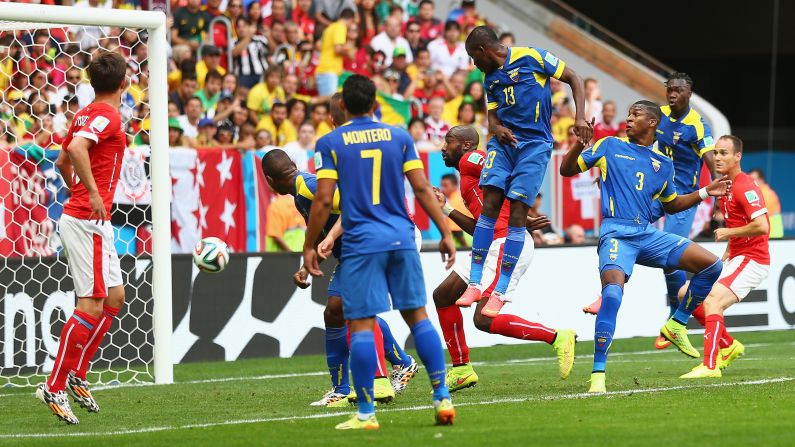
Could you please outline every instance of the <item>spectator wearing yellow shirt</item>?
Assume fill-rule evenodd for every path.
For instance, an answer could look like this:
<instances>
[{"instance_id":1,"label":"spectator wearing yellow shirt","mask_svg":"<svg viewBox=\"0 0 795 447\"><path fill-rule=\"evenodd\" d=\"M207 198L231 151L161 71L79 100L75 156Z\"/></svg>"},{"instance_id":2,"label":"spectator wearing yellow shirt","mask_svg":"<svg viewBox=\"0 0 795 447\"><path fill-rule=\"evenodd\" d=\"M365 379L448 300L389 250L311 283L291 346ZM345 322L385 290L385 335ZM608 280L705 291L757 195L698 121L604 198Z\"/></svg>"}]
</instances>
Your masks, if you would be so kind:
<instances>
[{"instance_id":1,"label":"spectator wearing yellow shirt","mask_svg":"<svg viewBox=\"0 0 795 447\"><path fill-rule=\"evenodd\" d=\"M781 204L777 194L766 182L764 173L760 168L755 168L748 172L760 188L768 213L770 224L769 238L782 238L784 233L783 228L783 221L781 213Z\"/></svg>"},{"instance_id":2,"label":"spectator wearing yellow shirt","mask_svg":"<svg viewBox=\"0 0 795 447\"><path fill-rule=\"evenodd\" d=\"M442 81L445 89L448 93L448 98L445 104L442 118L446 123L457 124L458 122L458 112L463 100L463 96L466 85L466 73L462 71L456 71L449 79L442 77Z\"/></svg>"},{"instance_id":3,"label":"spectator wearing yellow shirt","mask_svg":"<svg viewBox=\"0 0 795 447\"><path fill-rule=\"evenodd\" d=\"M457 174L449 173L442 176L441 183L441 190L448 202L454 209L467 216L472 217L465 205L459 191L459 184ZM447 224L451 231L456 242L457 247L464 248L469 246L469 242L466 237L462 229L454 222L447 217Z\"/></svg>"},{"instance_id":4,"label":"spectator wearing yellow shirt","mask_svg":"<svg viewBox=\"0 0 795 447\"><path fill-rule=\"evenodd\" d=\"M321 39L321 48L319 62L316 71L316 81L318 94L321 96L330 96L338 89L338 77L343 71L343 59L349 52L347 45L347 29L354 21L355 15L353 10L346 8L340 14L339 19L327 27L323 32Z\"/></svg>"},{"instance_id":5,"label":"spectator wearing yellow shirt","mask_svg":"<svg viewBox=\"0 0 795 447\"><path fill-rule=\"evenodd\" d=\"M303 218L296 208L292 196L288 195L276 195L269 205L266 214L266 233L267 237L266 246L266 252L297 252L301 251L304 243L306 226Z\"/></svg>"},{"instance_id":6,"label":"spectator wearing yellow shirt","mask_svg":"<svg viewBox=\"0 0 795 447\"><path fill-rule=\"evenodd\" d=\"M263 76L263 81L255 85L249 92L246 102L246 106L249 111L249 116L252 121L257 121L263 118L270 111L273 104L278 102L282 103L286 102L284 90L280 85L283 73L281 67L277 66L272 66L267 69Z\"/></svg>"},{"instance_id":7,"label":"spectator wearing yellow shirt","mask_svg":"<svg viewBox=\"0 0 795 447\"><path fill-rule=\"evenodd\" d=\"M275 145L281 147L286 144L297 140L297 132L294 126L287 118L287 106L283 103L275 103L270 110L270 115L261 119L257 125L256 130L267 130L272 136Z\"/></svg>"},{"instance_id":8,"label":"spectator wearing yellow shirt","mask_svg":"<svg viewBox=\"0 0 795 447\"><path fill-rule=\"evenodd\" d=\"M311 121L315 130L315 141L332 130L332 128L329 122L329 105L326 103L321 103L313 106L311 112Z\"/></svg>"},{"instance_id":9,"label":"spectator wearing yellow shirt","mask_svg":"<svg viewBox=\"0 0 795 447\"><path fill-rule=\"evenodd\" d=\"M226 69L220 65L221 49L214 46L207 46L202 48L201 60L195 65L195 70L200 89L204 88L205 77L209 71L215 70L223 76L226 74Z\"/></svg>"}]
</instances>

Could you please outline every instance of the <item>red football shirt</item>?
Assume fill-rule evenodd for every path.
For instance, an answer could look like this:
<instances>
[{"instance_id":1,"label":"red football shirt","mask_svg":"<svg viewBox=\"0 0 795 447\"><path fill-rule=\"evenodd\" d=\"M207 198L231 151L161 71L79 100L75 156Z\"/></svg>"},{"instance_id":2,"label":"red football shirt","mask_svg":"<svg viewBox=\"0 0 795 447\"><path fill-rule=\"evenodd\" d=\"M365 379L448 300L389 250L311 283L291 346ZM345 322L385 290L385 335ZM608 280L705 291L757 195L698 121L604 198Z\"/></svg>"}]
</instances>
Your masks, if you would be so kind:
<instances>
[{"instance_id":1,"label":"red football shirt","mask_svg":"<svg viewBox=\"0 0 795 447\"><path fill-rule=\"evenodd\" d=\"M479 186L479 182L480 176L486 156L486 153L480 150L476 150L464 155L459 162L460 182L460 192L465 205L472 215L474 219L478 219L482 210L483 198L483 193ZM507 237L507 230L510 213L510 202L505 199L496 223L494 237L495 239Z\"/></svg>"},{"instance_id":2,"label":"red football shirt","mask_svg":"<svg viewBox=\"0 0 795 447\"><path fill-rule=\"evenodd\" d=\"M767 215L767 209L760 189L751 177L741 171L733 181L730 193L726 196L719 198L719 205L724 217L727 228L735 228L745 226L758 216ZM729 239L729 253L732 258L743 255L763 265L769 265L770 261L769 250L769 234L752 237L733 237Z\"/></svg>"},{"instance_id":3,"label":"red football shirt","mask_svg":"<svg viewBox=\"0 0 795 447\"><path fill-rule=\"evenodd\" d=\"M117 110L107 103L93 103L76 113L62 146L66 151L74 137L83 137L94 143L89 150L89 156L93 177L108 214L110 217L112 203L119 177L124 152L126 148L126 136L123 130L120 116ZM88 191L83 184L79 182L79 178L74 173L71 198L64 208L64 213L78 219L89 219L91 215L91 210Z\"/></svg>"}]
</instances>

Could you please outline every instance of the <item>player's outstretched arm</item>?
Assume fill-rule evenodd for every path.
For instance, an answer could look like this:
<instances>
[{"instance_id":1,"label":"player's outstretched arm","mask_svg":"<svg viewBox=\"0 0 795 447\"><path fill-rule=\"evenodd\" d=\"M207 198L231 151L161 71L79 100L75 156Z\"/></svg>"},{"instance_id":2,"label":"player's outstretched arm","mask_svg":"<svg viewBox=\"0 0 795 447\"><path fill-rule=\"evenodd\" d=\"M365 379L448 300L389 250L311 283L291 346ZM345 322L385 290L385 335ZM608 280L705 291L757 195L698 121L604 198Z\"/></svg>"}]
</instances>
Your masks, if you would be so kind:
<instances>
[{"instance_id":1,"label":"player's outstretched arm","mask_svg":"<svg viewBox=\"0 0 795 447\"><path fill-rule=\"evenodd\" d=\"M571 88L576 108L574 130L579 140L582 144L587 145L591 140L593 136L593 128L589 125L585 116L585 102L584 83L580 76L572 69L568 66L566 66L560 78L561 81L568 84Z\"/></svg>"},{"instance_id":2,"label":"player's outstretched arm","mask_svg":"<svg viewBox=\"0 0 795 447\"><path fill-rule=\"evenodd\" d=\"M435 197L444 214L460 227L465 233L472 235L474 231L476 223L476 220L456 210L448 203L446 198L442 192L434 186L432 189Z\"/></svg>"},{"instance_id":3,"label":"player's outstretched arm","mask_svg":"<svg viewBox=\"0 0 795 447\"><path fill-rule=\"evenodd\" d=\"M717 228L714 232L716 242L726 241L734 237L754 237L768 234L770 229L768 219L765 213L754 218L747 224L743 226L734 228Z\"/></svg>"},{"instance_id":4,"label":"player's outstretched arm","mask_svg":"<svg viewBox=\"0 0 795 447\"><path fill-rule=\"evenodd\" d=\"M67 152L73 168L79 180L84 186L89 194L89 203L92 210L89 220L95 217L100 222L104 222L108 218L104 203L100 195L92 172L89 151L94 143L89 139L82 137L75 137L70 143L67 148Z\"/></svg>"},{"instance_id":5,"label":"player's outstretched arm","mask_svg":"<svg viewBox=\"0 0 795 447\"><path fill-rule=\"evenodd\" d=\"M334 191L336 186L337 180L332 178L319 178L317 182L317 188L310 212L309 223L306 231L305 240L303 251L304 261L304 268L313 276L323 276L322 272L319 268L319 261L317 253L315 249L315 244L319 237L328 219L332 205Z\"/></svg>"},{"instance_id":6,"label":"player's outstretched arm","mask_svg":"<svg viewBox=\"0 0 795 447\"><path fill-rule=\"evenodd\" d=\"M566 177L571 177L582 172L581 168L578 161L580 155L585 148L585 143L578 140L575 144L564 156L564 158L560 166L559 171L560 175ZM593 125L594 120L592 120L589 126Z\"/></svg>"},{"instance_id":7,"label":"player's outstretched arm","mask_svg":"<svg viewBox=\"0 0 795 447\"><path fill-rule=\"evenodd\" d=\"M440 231L442 236L439 246L443 261L448 269L453 266L455 259L455 247L450 229L447 227L444 216L433 193L430 185L422 169L413 169L406 172L405 175L411 185L417 200Z\"/></svg>"},{"instance_id":8,"label":"player's outstretched arm","mask_svg":"<svg viewBox=\"0 0 795 447\"><path fill-rule=\"evenodd\" d=\"M732 183L728 176L724 176L715 180L709 185L697 191L681 196L677 196L672 200L665 202L661 202L666 213L670 214L674 214L690 208L701 202L709 196L718 197L727 195Z\"/></svg>"}]
</instances>

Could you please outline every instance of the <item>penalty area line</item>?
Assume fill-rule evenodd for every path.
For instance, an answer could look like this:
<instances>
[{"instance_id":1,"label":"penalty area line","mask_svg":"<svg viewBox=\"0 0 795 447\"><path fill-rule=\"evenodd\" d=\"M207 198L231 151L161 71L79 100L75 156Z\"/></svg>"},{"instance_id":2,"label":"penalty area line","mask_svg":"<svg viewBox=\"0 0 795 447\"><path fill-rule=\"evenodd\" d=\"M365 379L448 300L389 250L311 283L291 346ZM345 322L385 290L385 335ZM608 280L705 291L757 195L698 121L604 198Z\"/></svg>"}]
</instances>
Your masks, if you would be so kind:
<instances>
[{"instance_id":1,"label":"penalty area line","mask_svg":"<svg viewBox=\"0 0 795 447\"><path fill-rule=\"evenodd\" d=\"M200 428L274 422L332 418L350 415L350 411L309 415L244 419L171 426L160 426L102 432L56 433L42 433L0 434L0 439L22 439L111 436L129 435ZM489 405L538 401L550 401L633 395L665 392L691 389L757 385L788 382L795 380L795 377L778 377L772 378L734 382L685 385L667 387L643 388L615 391L600 394L588 393L577 393L531 397L494 399L481 401L457 403L456 407ZM378 409L379 413L428 410L434 408L430 405L421 405L401 408Z\"/></svg>"}]
</instances>

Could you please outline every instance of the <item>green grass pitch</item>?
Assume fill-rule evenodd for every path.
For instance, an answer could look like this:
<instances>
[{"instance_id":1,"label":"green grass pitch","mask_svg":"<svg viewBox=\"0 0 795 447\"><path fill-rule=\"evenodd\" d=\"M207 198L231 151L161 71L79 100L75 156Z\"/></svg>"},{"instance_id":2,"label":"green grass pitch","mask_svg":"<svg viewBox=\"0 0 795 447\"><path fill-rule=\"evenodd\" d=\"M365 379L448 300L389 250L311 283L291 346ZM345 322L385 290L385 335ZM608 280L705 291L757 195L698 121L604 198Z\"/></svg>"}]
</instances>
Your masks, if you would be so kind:
<instances>
[{"instance_id":1,"label":"green grass pitch","mask_svg":"<svg viewBox=\"0 0 795 447\"><path fill-rule=\"evenodd\" d=\"M735 334L747 345L746 355L724 371L724 378L690 382L677 378L697 363L675 350L654 351L651 339L616 340L608 364L608 396L586 396L593 342L579 343L574 371L568 381L559 380L552 349L542 343L473 349L471 356L481 380L478 386L453 394L458 414L454 427L433 426L428 379L423 369L394 403L377 407L380 432L338 432L332 428L355 409L326 410L307 406L329 387L322 356L179 365L175 368L175 385L118 387L95 391L103 412L94 415L75 407L82 424L71 427L57 421L43 404L33 398L33 389L0 388L0 446L254 446L321 446L390 444L403 446L484 445L643 445L700 446L795 445L795 331ZM692 335L693 344L700 345L700 335Z\"/></svg>"}]
</instances>

